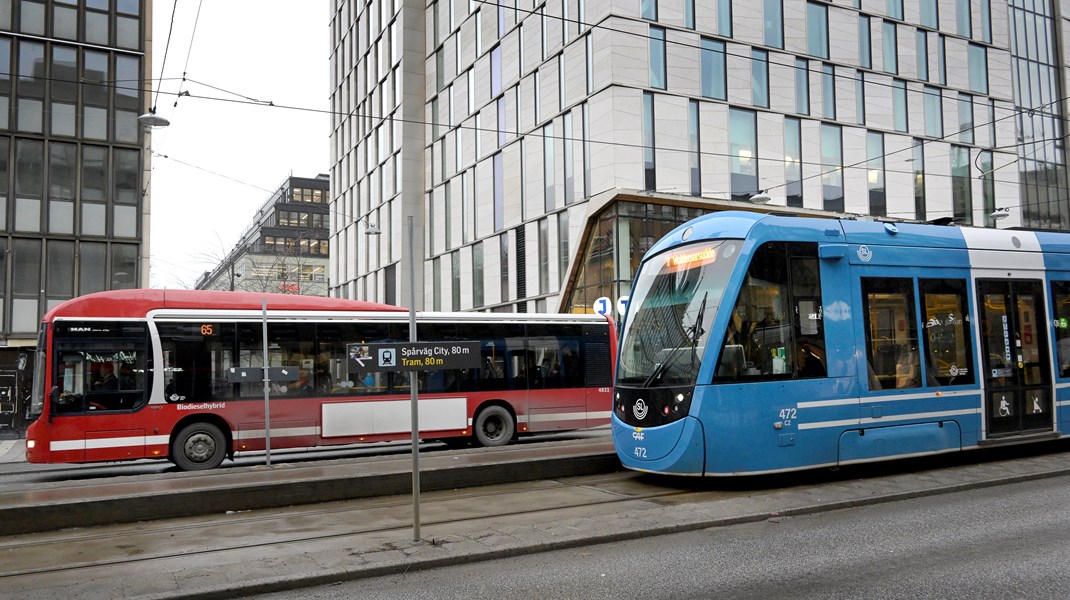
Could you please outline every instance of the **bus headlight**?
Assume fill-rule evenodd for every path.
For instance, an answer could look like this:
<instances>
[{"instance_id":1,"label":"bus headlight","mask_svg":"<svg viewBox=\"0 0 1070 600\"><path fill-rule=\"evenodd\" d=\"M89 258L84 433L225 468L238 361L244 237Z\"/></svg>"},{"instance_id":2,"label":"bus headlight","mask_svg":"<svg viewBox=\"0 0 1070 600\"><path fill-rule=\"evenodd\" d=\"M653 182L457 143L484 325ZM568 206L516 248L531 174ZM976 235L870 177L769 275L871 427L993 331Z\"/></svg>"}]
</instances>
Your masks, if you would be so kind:
<instances>
[{"instance_id":1,"label":"bus headlight","mask_svg":"<svg viewBox=\"0 0 1070 600\"><path fill-rule=\"evenodd\" d=\"M27 439L26 442L26 449L29 450L33 450L35 447L35 440L31 439Z\"/></svg>"}]
</instances>

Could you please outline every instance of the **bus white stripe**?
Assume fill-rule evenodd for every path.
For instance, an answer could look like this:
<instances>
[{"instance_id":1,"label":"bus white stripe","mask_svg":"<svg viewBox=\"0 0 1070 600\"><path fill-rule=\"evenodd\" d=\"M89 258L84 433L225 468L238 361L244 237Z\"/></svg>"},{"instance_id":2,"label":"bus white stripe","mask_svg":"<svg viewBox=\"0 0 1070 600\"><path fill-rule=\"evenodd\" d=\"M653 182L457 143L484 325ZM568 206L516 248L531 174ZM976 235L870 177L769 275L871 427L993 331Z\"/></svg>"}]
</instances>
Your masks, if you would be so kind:
<instances>
[{"instance_id":1,"label":"bus white stripe","mask_svg":"<svg viewBox=\"0 0 1070 600\"><path fill-rule=\"evenodd\" d=\"M557 421L585 420L590 419L609 419L611 413L607 411L595 413L585 412L541 414L533 415L529 415L528 420L529 423L537 423Z\"/></svg>"},{"instance_id":2,"label":"bus white stripe","mask_svg":"<svg viewBox=\"0 0 1070 600\"><path fill-rule=\"evenodd\" d=\"M54 440L49 445L51 451L70 451L111 448L168 444L170 440L168 436L131 436L127 437L102 438L73 440Z\"/></svg>"},{"instance_id":3,"label":"bus white stripe","mask_svg":"<svg viewBox=\"0 0 1070 600\"><path fill-rule=\"evenodd\" d=\"M802 430L876 424L883 424L907 420L960 416L980 414L981 408L959 410L896 415L890 415L879 418L869 417L865 418L809 423L800 423L797 429Z\"/></svg>"}]
</instances>

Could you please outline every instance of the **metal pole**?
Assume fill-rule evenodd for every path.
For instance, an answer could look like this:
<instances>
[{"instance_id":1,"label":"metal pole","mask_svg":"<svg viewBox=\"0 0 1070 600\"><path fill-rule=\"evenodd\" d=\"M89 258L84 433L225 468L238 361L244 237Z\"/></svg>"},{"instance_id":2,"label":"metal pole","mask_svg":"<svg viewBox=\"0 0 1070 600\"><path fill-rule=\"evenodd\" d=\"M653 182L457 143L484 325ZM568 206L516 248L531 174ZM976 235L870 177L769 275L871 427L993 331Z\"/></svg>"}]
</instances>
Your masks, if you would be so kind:
<instances>
[{"instance_id":1,"label":"metal pole","mask_svg":"<svg viewBox=\"0 0 1070 600\"><path fill-rule=\"evenodd\" d=\"M266 466L271 467L270 448L270 411L269 407L270 385L268 357L267 305L266 307L266 298L262 300L262 323L263 345L263 379L264 401L265 429Z\"/></svg>"},{"instance_id":2,"label":"metal pole","mask_svg":"<svg viewBox=\"0 0 1070 600\"><path fill-rule=\"evenodd\" d=\"M421 541L420 526L420 494L419 443L418 371L410 371L411 410L412 450L413 525L413 541ZM409 216L407 221L408 237L408 254L410 258L410 311L409 316L410 342L417 342L416 315L415 274L416 258L414 251L414 216Z\"/></svg>"}]
</instances>

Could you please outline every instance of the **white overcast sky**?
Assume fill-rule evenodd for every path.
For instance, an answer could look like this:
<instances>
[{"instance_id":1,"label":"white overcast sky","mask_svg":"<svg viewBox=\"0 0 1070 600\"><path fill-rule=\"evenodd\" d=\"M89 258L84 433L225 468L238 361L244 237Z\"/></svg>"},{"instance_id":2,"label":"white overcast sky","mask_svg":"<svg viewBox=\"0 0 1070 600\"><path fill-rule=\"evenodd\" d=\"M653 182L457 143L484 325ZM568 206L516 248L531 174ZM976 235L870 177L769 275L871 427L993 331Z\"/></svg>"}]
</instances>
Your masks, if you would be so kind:
<instances>
[{"instance_id":1,"label":"white overcast sky","mask_svg":"<svg viewBox=\"0 0 1070 600\"><path fill-rule=\"evenodd\" d=\"M157 114L170 120L170 126L152 132L151 219L150 245L151 265L149 287L162 288L192 287L198 277L232 249L262 203L290 176L312 177L329 171L329 3L323 0L178 0L172 27L173 0L153 0L153 77L157 79L153 99ZM253 100L274 103L274 107L257 105ZM177 97L179 91L188 91L192 96Z\"/></svg>"}]
</instances>

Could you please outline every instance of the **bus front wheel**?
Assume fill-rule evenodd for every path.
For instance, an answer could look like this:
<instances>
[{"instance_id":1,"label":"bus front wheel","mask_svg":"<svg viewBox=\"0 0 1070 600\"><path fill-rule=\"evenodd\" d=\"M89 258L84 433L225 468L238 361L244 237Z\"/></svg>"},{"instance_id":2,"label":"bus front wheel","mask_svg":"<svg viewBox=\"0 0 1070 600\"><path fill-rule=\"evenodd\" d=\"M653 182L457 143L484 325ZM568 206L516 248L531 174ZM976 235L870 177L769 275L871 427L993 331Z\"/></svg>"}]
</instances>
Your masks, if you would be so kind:
<instances>
[{"instance_id":1,"label":"bus front wheel","mask_svg":"<svg viewBox=\"0 0 1070 600\"><path fill-rule=\"evenodd\" d=\"M209 423L194 423L184 427L175 438L172 447L171 456L174 463L183 471L205 470L217 468L224 459L226 452L224 436L218 427Z\"/></svg>"},{"instance_id":2,"label":"bus front wheel","mask_svg":"<svg viewBox=\"0 0 1070 600\"><path fill-rule=\"evenodd\" d=\"M502 406L492 405L482 410L477 417L474 426L475 437L480 444L486 447L503 446L509 443L515 434L515 423L510 412Z\"/></svg>"}]
</instances>

